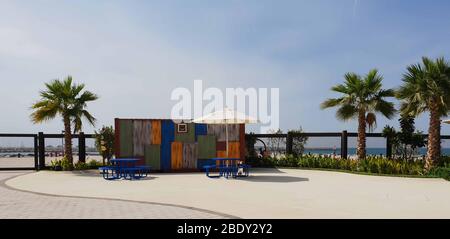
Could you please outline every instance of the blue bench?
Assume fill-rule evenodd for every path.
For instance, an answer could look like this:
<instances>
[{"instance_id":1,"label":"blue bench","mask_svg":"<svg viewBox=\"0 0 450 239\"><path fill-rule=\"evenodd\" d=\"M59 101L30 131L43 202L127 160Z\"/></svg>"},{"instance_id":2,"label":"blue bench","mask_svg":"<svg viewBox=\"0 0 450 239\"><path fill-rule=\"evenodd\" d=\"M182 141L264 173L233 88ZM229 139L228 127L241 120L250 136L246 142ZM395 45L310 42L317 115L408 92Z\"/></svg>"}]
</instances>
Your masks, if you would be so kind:
<instances>
[{"instance_id":1,"label":"blue bench","mask_svg":"<svg viewBox=\"0 0 450 239\"><path fill-rule=\"evenodd\" d=\"M217 169L217 166L215 165L206 165L202 167L204 168L202 169L205 169L206 175L207 177L212 178L217 178L221 176L222 175L221 173L217 176L211 176L210 174L210 170L213 169Z\"/></svg>"},{"instance_id":2,"label":"blue bench","mask_svg":"<svg viewBox=\"0 0 450 239\"><path fill-rule=\"evenodd\" d=\"M138 172L141 177L147 177L151 170L151 166L146 165L142 165L140 166L136 166L137 169L138 167Z\"/></svg>"},{"instance_id":3,"label":"blue bench","mask_svg":"<svg viewBox=\"0 0 450 239\"><path fill-rule=\"evenodd\" d=\"M246 164L240 164L242 165L232 166L225 166L207 165L203 166L203 169L205 169L206 175L207 177L212 178L216 178L224 176L225 178L229 178L231 175L233 178L242 177L248 177L251 166ZM214 169L219 169L219 175L217 176L210 176L210 170ZM242 175L238 175L239 169L241 168L243 169L243 173Z\"/></svg>"},{"instance_id":4,"label":"blue bench","mask_svg":"<svg viewBox=\"0 0 450 239\"><path fill-rule=\"evenodd\" d=\"M104 167L99 167L100 172L103 176L104 179L108 180L112 180L120 178L119 172L117 171L117 167L113 166L102 166Z\"/></svg>"},{"instance_id":5,"label":"blue bench","mask_svg":"<svg viewBox=\"0 0 450 239\"><path fill-rule=\"evenodd\" d=\"M109 180L113 180L123 178L128 180L137 179L143 178L148 176L149 172L150 174L151 167L146 165L141 165L143 166L125 167L111 166L107 166L99 167L99 171L101 171L100 173L102 174L104 179Z\"/></svg>"}]
</instances>

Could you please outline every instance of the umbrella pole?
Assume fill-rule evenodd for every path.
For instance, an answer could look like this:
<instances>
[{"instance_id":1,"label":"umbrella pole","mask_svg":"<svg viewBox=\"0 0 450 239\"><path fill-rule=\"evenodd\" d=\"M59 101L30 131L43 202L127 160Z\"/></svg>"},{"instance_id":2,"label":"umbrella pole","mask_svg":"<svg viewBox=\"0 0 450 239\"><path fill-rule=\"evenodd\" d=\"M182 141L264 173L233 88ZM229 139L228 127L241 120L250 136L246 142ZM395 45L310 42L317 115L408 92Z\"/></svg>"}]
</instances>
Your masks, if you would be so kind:
<instances>
[{"instance_id":1,"label":"umbrella pole","mask_svg":"<svg viewBox=\"0 0 450 239\"><path fill-rule=\"evenodd\" d=\"M226 155L228 159L229 155L229 151L228 153L229 148L228 141L228 125L229 124L225 123L226 127Z\"/></svg>"}]
</instances>

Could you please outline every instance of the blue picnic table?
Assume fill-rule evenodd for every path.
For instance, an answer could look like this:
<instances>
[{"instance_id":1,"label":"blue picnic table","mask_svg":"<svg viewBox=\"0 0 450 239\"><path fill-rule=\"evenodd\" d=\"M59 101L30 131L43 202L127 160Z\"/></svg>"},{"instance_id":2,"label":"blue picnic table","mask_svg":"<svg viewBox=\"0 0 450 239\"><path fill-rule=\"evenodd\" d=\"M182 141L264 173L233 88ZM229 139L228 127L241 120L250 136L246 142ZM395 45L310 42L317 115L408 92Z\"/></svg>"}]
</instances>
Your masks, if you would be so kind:
<instances>
[{"instance_id":1,"label":"blue picnic table","mask_svg":"<svg viewBox=\"0 0 450 239\"><path fill-rule=\"evenodd\" d=\"M230 176L234 178L241 177L248 177L249 173L250 165L240 163L241 159L237 158L215 158L211 159L216 163L212 165L206 165L202 168L205 168L206 176L212 178L222 177L229 178ZM217 176L213 176L210 174L212 169L218 169L219 171L219 175ZM242 174L239 174L240 169L242 172Z\"/></svg>"},{"instance_id":2,"label":"blue picnic table","mask_svg":"<svg viewBox=\"0 0 450 239\"><path fill-rule=\"evenodd\" d=\"M103 179L110 180L121 179L121 178L130 180L135 179L140 179L148 176L148 174L150 171L150 166L144 165L137 165L139 159L131 158L116 158L116 159L110 159L111 165L107 166L101 167L99 169L103 175Z\"/></svg>"}]
</instances>

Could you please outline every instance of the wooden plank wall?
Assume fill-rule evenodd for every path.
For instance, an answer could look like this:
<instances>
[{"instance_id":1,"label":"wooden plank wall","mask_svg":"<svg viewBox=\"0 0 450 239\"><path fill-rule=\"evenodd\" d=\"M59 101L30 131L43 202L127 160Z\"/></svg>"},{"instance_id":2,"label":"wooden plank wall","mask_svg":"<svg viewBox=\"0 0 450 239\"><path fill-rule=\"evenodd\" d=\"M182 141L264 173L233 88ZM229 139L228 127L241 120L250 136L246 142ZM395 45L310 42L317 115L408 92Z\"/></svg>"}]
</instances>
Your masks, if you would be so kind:
<instances>
[{"instance_id":1,"label":"wooden plank wall","mask_svg":"<svg viewBox=\"0 0 450 239\"><path fill-rule=\"evenodd\" d=\"M175 126L173 121L171 120L162 120L161 123L161 130L162 134L161 143L161 169L165 171L169 171L171 168L171 145L174 140Z\"/></svg>"},{"instance_id":2,"label":"wooden plank wall","mask_svg":"<svg viewBox=\"0 0 450 239\"><path fill-rule=\"evenodd\" d=\"M133 124L132 120L120 120L119 123L119 131L120 133L119 138L120 144L119 142L120 148L120 156L118 157L132 157L133 155Z\"/></svg>"},{"instance_id":3,"label":"wooden plank wall","mask_svg":"<svg viewBox=\"0 0 450 239\"><path fill-rule=\"evenodd\" d=\"M144 156L144 149L145 145L151 144L151 121L147 120L133 120L133 156L137 156L140 157Z\"/></svg>"},{"instance_id":4,"label":"wooden plank wall","mask_svg":"<svg viewBox=\"0 0 450 239\"><path fill-rule=\"evenodd\" d=\"M150 165L152 170L160 170L161 168L161 149L160 145L146 145L144 150L145 158L145 164Z\"/></svg>"},{"instance_id":5,"label":"wooden plank wall","mask_svg":"<svg viewBox=\"0 0 450 239\"><path fill-rule=\"evenodd\" d=\"M195 125L194 123L191 123L187 124L188 128L188 132L186 133L178 133L177 130L177 124L175 124L175 141L179 142L190 143L195 143L195 138L196 140L195 133Z\"/></svg>"},{"instance_id":6,"label":"wooden plank wall","mask_svg":"<svg viewBox=\"0 0 450 239\"><path fill-rule=\"evenodd\" d=\"M161 136L162 138L161 131L161 120L152 120L151 123L151 144L156 145L161 145Z\"/></svg>"},{"instance_id":7,"label":"wooden plank wall","mask_svg":"<svg viewBox=\"0 0 450 239\"><path fill-rule=\"evenodd\" d=\"M220 158L241 158L240 153L240 143L238 142L229 142L229 144L228 157L226 150L223 150L217 151L217 157ZM217 162L217 165L219 165L219 162Z\"/></svg>"},{"instance_id":8,"label":"wooden plank wall","mask_svg":"<svg viewBox=\"0 0 450 239\"><path fill-rule=\"evenodd\" d=\"M130 119L115 119L116 157L134 157L139 158L155 170L171 171L169 170L195 169L206 163L208 159L216 157L226 157L225 125L188 124L188 134L176 134L176 124L171 120L152 120ZM245 124L228 124L229 136L229 158L236 158L245 159Z\"/></svg>"},{"instance_id":9,"label":"wooden plank wall","mask_svg":"<svg viewBox=\"0 0 450 239\"><path fill-rule=\"evenodd\" d=\"M199 135L197 140L198 144L198 158L201 159L210 159L215 157L216 155L216 137L213 135Z\"/></svg>"},{"instance_id":10,"label":"wooden plank wall","mask_svg":"<svg viewBox=\"0 0 450 239\"><path fill-rule=\"evenodd\" d=\"M121 153L120 150L120 126L119 128L120 123L120 119L116 118L115 117L114 124L114 131L115 135L114 136L114 155L116 158L120 158Z\"/></svg>"},{"instance_id":11,"label":"wooden plank wall","mask_svg":"<svg viewBox=\"0 0 450 239\"><path fill-rule=\"evenodd\" d=\"M198 151L198 144L196 143L183 143L183 161L182 168L185 169L194 169L197 167Z\"/></svg>"},{"instance_id":12,"label":"wooden plank wall","mask_svg":"<svg viewBox=\"0 0 450 239\"><path fill-rule=\"evenodd\" d=\"M198 136L202 136L207 135L207 125L205 124L195 124L195 138L196 136L195 140L198 140Z\"/></svg>"},{"instance_id":13,"label":"wooden plank wall","mask_svg":"<svg viewBox=\"0 0 450 239\"><path fill-rule=\"evenodd\" d=\"M171 169L173 170L182 169L183 165L183 143L181 142L172 142L171 145Z\"/></svg>"},{"instance_id":14,"label":"wooden plank wall","mask_svg":"<svg viewBox=\"0 0 450 239\"><path fill-rule=\"evenodd\" d=\"M210 124L208 125L207 126L207 131L208 135L215 135L217 139L218 142L225 142L226 140L226 125ZM239 124L228 124L228 141L239 141L240 136L239 132L240 126Z\"/></svg>"}]
</instances>

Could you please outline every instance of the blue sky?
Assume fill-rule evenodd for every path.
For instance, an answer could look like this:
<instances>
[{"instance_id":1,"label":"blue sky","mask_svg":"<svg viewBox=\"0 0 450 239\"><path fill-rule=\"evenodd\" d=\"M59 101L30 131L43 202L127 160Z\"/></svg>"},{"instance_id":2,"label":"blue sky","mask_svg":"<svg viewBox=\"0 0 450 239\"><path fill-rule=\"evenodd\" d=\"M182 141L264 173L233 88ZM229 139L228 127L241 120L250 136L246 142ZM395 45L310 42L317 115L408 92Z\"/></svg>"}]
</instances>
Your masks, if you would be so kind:
<instances>
[{"instance_id":1,"label":"blue sky","mask_svg":"<svg viewBox=\"0 0 450 239\"><path fill-rule=\"evenodd\" d=\"M325 98L337 96L328 89L341 82L344 74L350 71L364 74L373 68L378 68L384 76L385 87L397 87L401 82L401 76L407 65L418 62L422 56L450 58L449 1L402 0L256 1L20 1L0 0L0 98L3 102L0 106L0 132L59 132L62 127L59 119L40 125L32 125L29 120L30 106L37 99L44 82L70 74L78 81L86 83L87 88L101 95L101 99L90 105L90 109L98 119L98 126L112 124L115 117L167 118L174 102L170 100L170 92L177 87L192 88L194 79L202 79L207 87L280 87L280 127L285 130L302 126L305 131L355 131L356 121L341 122L335 119L335 110L320 110L319 105ZM427 114L417 119L417 128L426 132L428 123ZM379 116L377 132L387 124L398 126L397 120L388 121ZM443 126L442 134L450 134L450 126ZM92 127L86 127L85 132L93 132Z\"/></svg>"}]
</instances>

